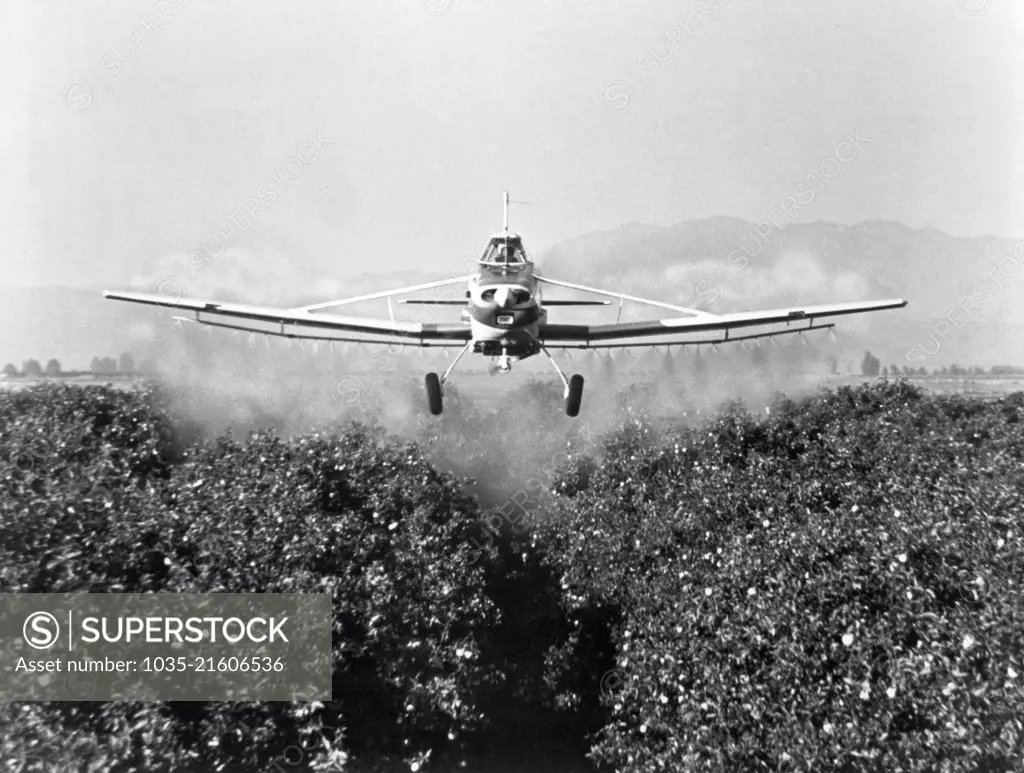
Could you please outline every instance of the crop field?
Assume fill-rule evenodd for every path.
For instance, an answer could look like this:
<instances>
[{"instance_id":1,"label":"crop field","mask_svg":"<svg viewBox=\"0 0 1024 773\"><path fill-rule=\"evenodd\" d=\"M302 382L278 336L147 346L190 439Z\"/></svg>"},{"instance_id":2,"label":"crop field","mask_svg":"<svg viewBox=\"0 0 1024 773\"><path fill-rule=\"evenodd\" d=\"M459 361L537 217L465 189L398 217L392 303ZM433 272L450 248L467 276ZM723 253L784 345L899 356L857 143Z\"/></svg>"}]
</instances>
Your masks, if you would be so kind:
<instances>
[{"instance_id":1,"label":"crop field","mask_svg":"<svg viewBox=\"0 0 1024 773\"><path fill-rule=\"evenodd\" d=\"M329 590L344 634L335 636L332 701L308 703L11 703L0 705L0 764L12 771L544 771L1015 771L1024 763L1024 394L1009 384L882 381L812 383L798 396L775 395L748 408L736 401L696 414L668 404L656 413L605 408L588 423L563 416L558 384L519 383L483 375L461 387L467 395L497 383L505 387L438 417L418 416L399 437L373 421L345 422L317 432L225 434L196 429L165 389L142 382L107 385L23 384L0 392L0 592L269 592ZM500 422L488 400L502 400Z\"/></svg>"}]
</instances>

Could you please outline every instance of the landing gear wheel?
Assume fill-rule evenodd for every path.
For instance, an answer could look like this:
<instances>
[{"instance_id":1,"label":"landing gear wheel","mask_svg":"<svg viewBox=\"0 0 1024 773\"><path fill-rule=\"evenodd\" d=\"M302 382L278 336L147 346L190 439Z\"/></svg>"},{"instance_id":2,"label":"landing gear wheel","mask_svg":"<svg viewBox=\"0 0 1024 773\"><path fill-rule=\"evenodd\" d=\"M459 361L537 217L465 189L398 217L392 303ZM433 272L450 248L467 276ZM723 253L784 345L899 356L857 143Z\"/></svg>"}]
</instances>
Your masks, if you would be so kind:
<instances>
[{"instance_id":1,"label":"landing gear wheel","mask_svg":"<svg viewBox=\"0 0 1024 773\"><path fill-rule=\"evenodd\" d=\"M439 376L432 372L425 375L425 383L430 411L434 415L441 415L443 408L442 391Z\"/></svg>"},{"instance_id":2,"label":"landing gear wheel","mask_svg":"<svg viewBox=\"0 0 1024 773\"><path fill-rule=\"evenodd\" d=\"M576 417L579 412L581 404L584 381L583 376L576 374L570 377L568 395L565 402L566 414L571 417Z\"/></svg>"}]
</instances>

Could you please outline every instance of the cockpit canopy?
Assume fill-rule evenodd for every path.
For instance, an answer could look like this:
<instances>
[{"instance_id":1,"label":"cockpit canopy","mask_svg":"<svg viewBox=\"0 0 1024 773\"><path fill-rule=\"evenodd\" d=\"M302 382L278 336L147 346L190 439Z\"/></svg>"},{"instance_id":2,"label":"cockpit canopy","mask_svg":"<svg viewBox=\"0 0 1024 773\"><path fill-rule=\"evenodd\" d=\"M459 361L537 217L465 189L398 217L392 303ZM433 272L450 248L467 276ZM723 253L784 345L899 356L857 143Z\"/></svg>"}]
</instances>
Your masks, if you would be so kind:
<instances>
[{"instance_id":1,"label":"cockpit canopy","mask_svg":"<svg viewBox=\"0 0 1024 773\"><path fill-rule=\"evenodd\" d=\"M526 265L529 261L519 236L510 234L503 234L491 238L480 260L481 264L516 270Z\"/></svg>"}]
</instances>

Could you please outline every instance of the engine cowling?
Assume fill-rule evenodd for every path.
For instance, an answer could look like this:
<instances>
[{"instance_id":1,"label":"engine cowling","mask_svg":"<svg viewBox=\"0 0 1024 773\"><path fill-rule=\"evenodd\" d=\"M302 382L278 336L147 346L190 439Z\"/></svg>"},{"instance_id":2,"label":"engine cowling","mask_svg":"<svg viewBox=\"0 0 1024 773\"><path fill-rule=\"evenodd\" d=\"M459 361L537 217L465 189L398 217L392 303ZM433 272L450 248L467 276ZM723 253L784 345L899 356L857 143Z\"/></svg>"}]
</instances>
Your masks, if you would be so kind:
<instances>
[{"instance_id":1,"label":"engine cowling","mask_svg":"<svg viewBox=\"0 0 1024 773\"><path fill-rule=\"evenodd\" d=\"M532 294L528 289L516 285L508 284L485 289L480 293L480 298L484 303L493 304L499 308L506 309L522 305L531 302Z\"/></svg>"}]
</instances>

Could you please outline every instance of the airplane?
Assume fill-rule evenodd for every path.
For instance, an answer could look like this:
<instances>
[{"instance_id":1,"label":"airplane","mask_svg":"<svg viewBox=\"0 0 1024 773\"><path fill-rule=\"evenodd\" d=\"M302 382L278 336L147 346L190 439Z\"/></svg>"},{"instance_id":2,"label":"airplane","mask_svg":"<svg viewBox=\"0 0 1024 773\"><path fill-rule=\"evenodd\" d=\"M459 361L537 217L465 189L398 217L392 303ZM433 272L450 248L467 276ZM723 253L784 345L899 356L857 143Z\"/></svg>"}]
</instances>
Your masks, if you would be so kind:
<instances>
[{"instance_id":1,"label":"airplane","mask_svg":"<svg viewBox=\"0 0 1024 773\"><path fill-rule=\"evenodd\" d=\"M430 413L442 414L444 387L458 362L469 352L493 359L498 373L510 373L513 364L543 352L562 381L566 415L576 417L580 411L584 380L578 373L567 378L548 350L601 349L729 343L832 328L835 324L815 324L820 318L906 307L905 299L842 303L760 311L718 314L555 279L542 274L526 250L521 235L508 231L509 193L503 195L503 229L489 239L474 272L439 281L293 308L279 308L129 292L103 291L104 298L194 311L194 317L175 317L181 321L288 338L391 346L460 348L442 375L427 372L424 383ZM392 297L466 282L465 299L405 299L398 302L408 304L463 307L460 321L451 323L395 321ZM543 299L543 290L548 286L583 292L619 300L619 313L615 324L569 324L548 322L548 307L611 306L612 300ZM391 316L388 320L342 315L329 310L345 305L386 298ZM637 321L620 321L624 300L672 311L674 315ZM783 323L787 329L731 336L733 330ZM678 341L679 335L723 331L720 338ZM654 344L634 340L658 338Z\"/></svg>"}]
</instances>

